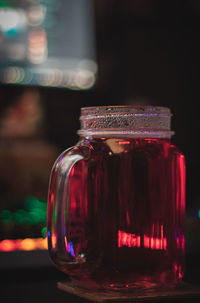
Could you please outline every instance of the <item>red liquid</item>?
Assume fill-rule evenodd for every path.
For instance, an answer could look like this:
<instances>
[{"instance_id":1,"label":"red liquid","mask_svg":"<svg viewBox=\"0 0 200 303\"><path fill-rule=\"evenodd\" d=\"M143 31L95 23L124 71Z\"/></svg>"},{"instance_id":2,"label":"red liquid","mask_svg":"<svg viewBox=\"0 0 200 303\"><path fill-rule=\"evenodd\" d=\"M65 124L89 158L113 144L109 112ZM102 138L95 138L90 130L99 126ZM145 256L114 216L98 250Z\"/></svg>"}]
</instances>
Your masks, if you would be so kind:
<instances>
[{"instance_id":1,"label":"red liquid","mask_svg":"<svg viewBox=\"0 0 200 303\"><path fill-rule=\"evenodd\" d=\"M91 153L88 161L79 161L72 169L70 175L70 196L69 203L66 207L66 240L69 262L63 265L58 265L61 269L88 287L118 288L141 287L147 288L156 286L176 284L183 277L184 257L184 240L185 184L185 170L184 157L168 140L160 139L139 139L131 138L122 139L110 138L108 139L100 139L86 140L84 144L90 147Z\"/></svg>"}]
</instances>

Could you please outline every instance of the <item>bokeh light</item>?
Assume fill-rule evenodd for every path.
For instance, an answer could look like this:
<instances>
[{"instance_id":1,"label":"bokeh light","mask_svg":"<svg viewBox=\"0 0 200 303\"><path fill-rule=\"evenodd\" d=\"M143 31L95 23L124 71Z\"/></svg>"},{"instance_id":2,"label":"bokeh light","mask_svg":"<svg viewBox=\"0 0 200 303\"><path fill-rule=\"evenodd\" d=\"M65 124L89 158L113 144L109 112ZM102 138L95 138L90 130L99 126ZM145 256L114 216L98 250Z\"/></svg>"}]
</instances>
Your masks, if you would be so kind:
<instances>
[{"instance_id":1,"label":"bokeh light","mask_svg":"<svg viewBox=\"0 0 200 303\"><path fill-rule=\"evenodd\" d=\"M13 212L9 210L5 209L0 211L0 222L11 222L21 224L27 223L28 224L39 224L41 223L46 224L47 204L46 202L42 202L37 199L38 198L32 197L31 196L26 199L25 204L25 209L17 209L17 210Z\"/></svg>"},{"instance_id":2,"label":"bokeh light","mask_svg":"<svg viewBox=\"0 0 200 303\"><path fill-rule=\"evenodd\" d=\"M0 241L0 251L5 252L13 251L18 250L32 251L33 250L46 250L47 248L47 238L43 239L44 238L27 238L25 239L14 239L16 240L11 239L7 239Z\"/></svg>"}]
</instances>

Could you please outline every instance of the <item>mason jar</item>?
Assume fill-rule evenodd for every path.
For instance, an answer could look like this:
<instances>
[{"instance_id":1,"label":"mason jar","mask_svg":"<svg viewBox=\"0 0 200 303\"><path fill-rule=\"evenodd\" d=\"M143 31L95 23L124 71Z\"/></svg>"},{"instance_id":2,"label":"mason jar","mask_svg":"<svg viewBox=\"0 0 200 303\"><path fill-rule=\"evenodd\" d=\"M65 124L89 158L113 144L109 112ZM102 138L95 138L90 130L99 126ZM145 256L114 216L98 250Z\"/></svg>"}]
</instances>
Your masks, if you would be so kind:
<instances>
[{"instance_id":1,"label":"mason jar","mask_svg":"<svg viewBox=\"0 0 200 303\"><path fill-rule=\"evenodd\" d=\"M56 161L53 167L50 181L48 197L48 243L50 256L59 269L65 272L76 284L89 289L109 289L113 290L142 289L146 290L159 287L173 287L182 279L184 272L184 253L185 247L184 228L185 206L185 162L184 155L171 141L171 136L175 133L170 129L171 113L169 108L154 106L104 106L102 107L90 107L81 109L81 127L78 133L80 138L77 144L63 152Z\"/></svg>"}]
</instances>

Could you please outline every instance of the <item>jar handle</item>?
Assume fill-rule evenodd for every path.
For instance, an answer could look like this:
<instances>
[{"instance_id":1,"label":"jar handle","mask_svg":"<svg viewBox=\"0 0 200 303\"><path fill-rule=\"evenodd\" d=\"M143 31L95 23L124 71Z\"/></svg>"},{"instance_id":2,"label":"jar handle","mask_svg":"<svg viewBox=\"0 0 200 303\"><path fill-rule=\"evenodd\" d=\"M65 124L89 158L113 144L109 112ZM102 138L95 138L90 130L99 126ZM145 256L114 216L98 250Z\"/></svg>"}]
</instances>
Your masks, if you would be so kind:
<instances>
[{"instance_id":1,"label":"jar handle","mask_svg":"<svg viewBox=\"0 0 200 303\"><path fill-rule=\"evenodd\" d=\"M49 252L52 259L55 263L60 263L56 265L62 266L67 260L66 233L66 223L65 225L66 217L66 206L69 202L69 190L70 192L69 179L70 173L73 167L78 161L83 160L87 160L89 157L88 151L90 151L89 147L83 146L76 146L70 148L66 150L59 156L54 165L52 169L49 186L48 195L47 225L47 229L48 245Z\"/></svg>"}]
</instances>

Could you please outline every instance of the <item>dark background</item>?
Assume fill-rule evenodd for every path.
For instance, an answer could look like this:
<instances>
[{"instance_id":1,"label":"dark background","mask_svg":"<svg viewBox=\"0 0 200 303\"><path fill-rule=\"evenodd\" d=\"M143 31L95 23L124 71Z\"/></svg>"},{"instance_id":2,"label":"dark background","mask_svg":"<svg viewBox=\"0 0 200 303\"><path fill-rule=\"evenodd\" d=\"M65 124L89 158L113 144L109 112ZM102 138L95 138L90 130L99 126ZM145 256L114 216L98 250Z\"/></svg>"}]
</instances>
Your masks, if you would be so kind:
<instances>
[{"instance_id":1,"label":"dark background","mask_svg":"<svg viewBox=\"0 0 200 303\"><path fill-rule=\"evenodd\" d=\"M199 87L200 53L200 1L196 0L169 1L127 0L123 2L111 0L95 0L94 5L95 35L96 55L98 67L97 77L95 86L89 90L81 91L48 87L20 86L1 84L0 89L0 119L4 119L8 108L15 108L24 92L37 92L42 115L42 121L37 132L27 138L12 136L6 137L2 135L0 141L4 146L12 146L16 142L23 145L25 141L43 140L53 152L47 159L46 175L43 183L43 187L38 190L37 181L31 183L24 195L35 195L45 201L47 193L50 169L57 155L63 150L75 144L78 139L76 132L79 128L79 120L80 108L85 106L131 104L150 104L170 107L173 113L172 122L172 128L176 134L172 140L183 152L186 156L187 174L187 184L186 188L187 198L186 236L187 260L188 266L186 277L194 282L199 282L199 246L200 220L198 213L200 206L200 195L199 178L200 160L198 147L199 131L199 109L200 91ZM1 209L5 208L5 198L9 196L10 204L6 207L13 210L21 205L23 193L16 191L21 200L14 201L16 196L15 192L10 196L9 182L15 183L13 179L20 175L20 170L9 168L12 174L12 182L8 177L5 182L2 176L6 174L10 161L1 168L1 182L0 193L4 200L0 205ZM18 234L14 234L3 224L1 234L1 239L23 237L23 230L18 227ZM12 274L4 269L4 273L11 284L15 285L16 274ZM52 269L52 284L60 274ZM5 154L1 154L0 163L6 162ZM38 232L35 228L31 234L38 236ZM33 280L31 276L30 271L25 273ZM47 277L48 273L42 277L44 281ZM39 274L35 270L34 277ZM36 153L33 147L32 154Z\"/></svg>"},{"instance_id":2,"label":"dark background","mask_svg":"<svg viewBox=\"0 0 200 303\"><path fill-rule=\"evenodd\" d=\"M198 156L199 113L198 109L200 93L199 86L200 48L199 38L200 30L200 4L198 0L177 1L152 1L144 0L126 1L122 4L118 1L94 1L94 9L96 52L98 67L97 80L95 85L92 89L84 91L75 91L66 89L47 87L36 87L40 94L40 99L45 120L45 138L57 146L62 150L76 143L78 138L76 132L79 127L79 121L80 107L84 106L130 104L148 104L166 106L171 108L173 114L172 121L172 128L176 134L172 141L186 154L187 168L187 206L196 205L197 209L200 205L196 200L200 199L198 173L200 160ZM0 91L0 116L4 115L5 109L17 103L20 96L28 87L1 84Z\"/></svg>"}]
</instances>

